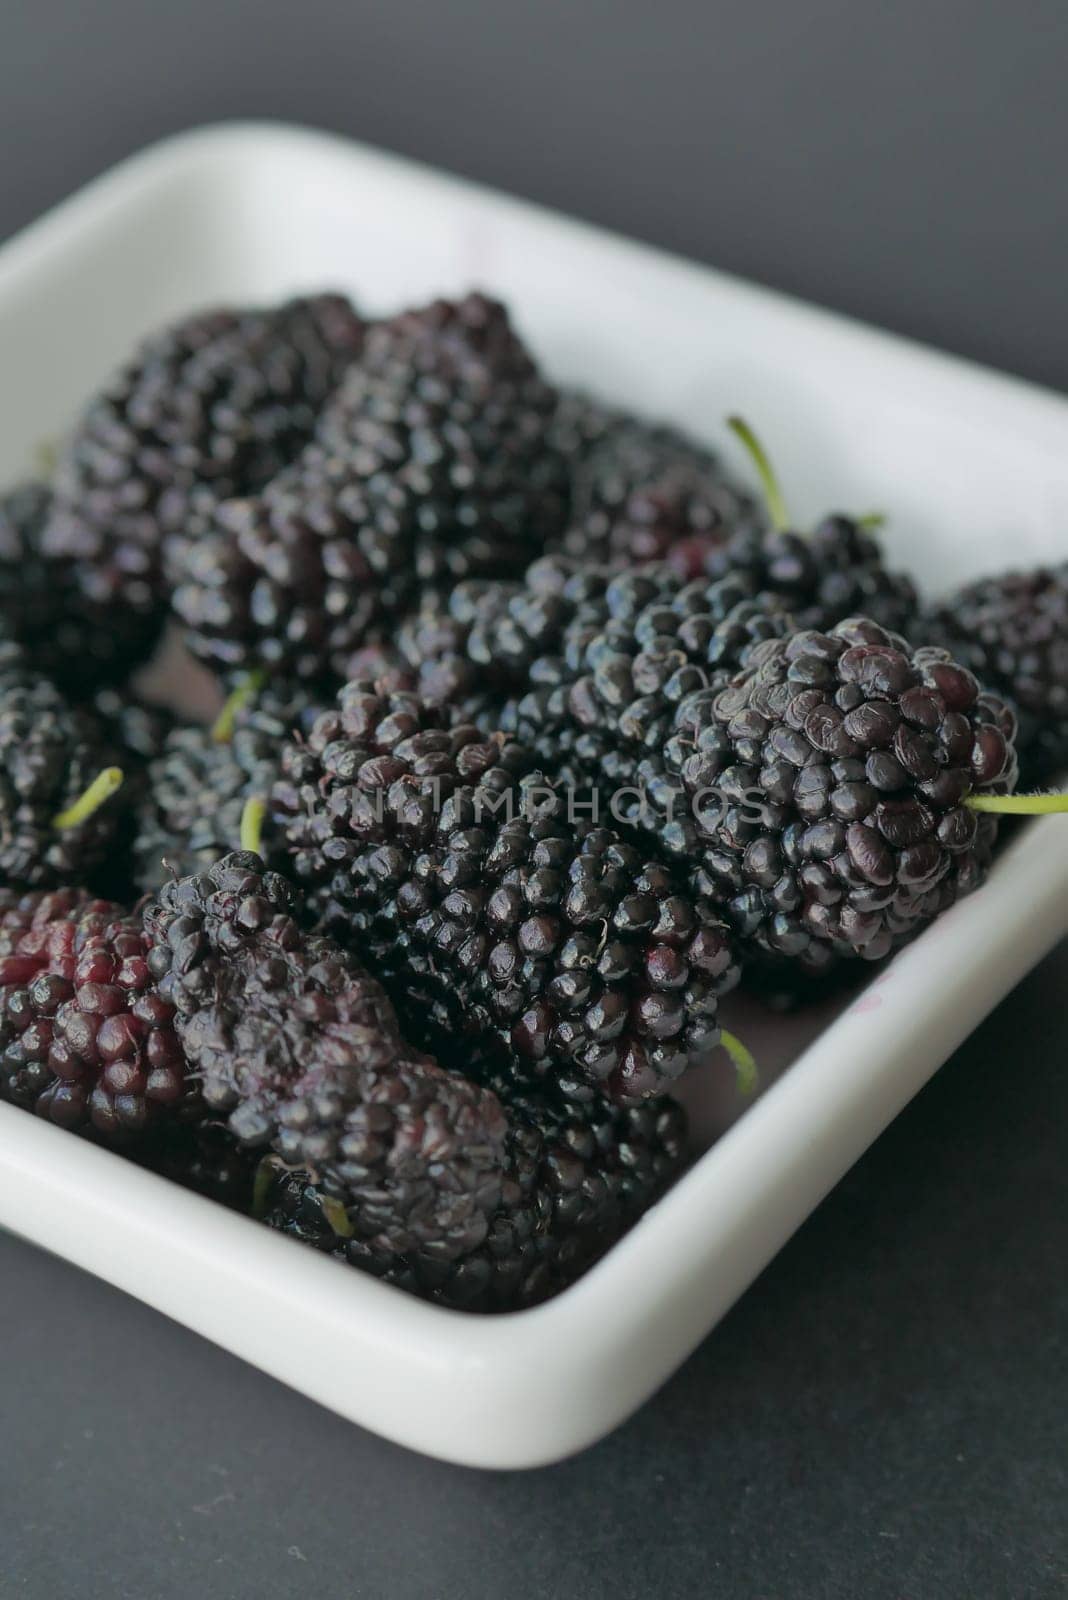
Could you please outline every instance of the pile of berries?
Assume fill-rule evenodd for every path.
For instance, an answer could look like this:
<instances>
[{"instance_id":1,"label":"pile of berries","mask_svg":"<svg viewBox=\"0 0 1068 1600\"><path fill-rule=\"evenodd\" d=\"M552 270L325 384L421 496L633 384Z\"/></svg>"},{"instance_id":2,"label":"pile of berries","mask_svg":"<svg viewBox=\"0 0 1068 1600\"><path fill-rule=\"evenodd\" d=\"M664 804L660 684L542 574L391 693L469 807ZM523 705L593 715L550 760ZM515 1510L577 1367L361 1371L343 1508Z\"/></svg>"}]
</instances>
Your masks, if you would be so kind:
<instances>
[{"instance_id":1,"label":"pile of berries","mask_svg":"<svg viewBox=\"0 0 1068 1600\"><path fill-rule=\"evenodd\" d=\"M767 456L747 425L731 419L763 489L763 509L702 440L551 385L500 304L476 293L368 323L342 295L322 293L276 307L204 311L146 341L83 410L48 480L0 494L0 1097L408 1292L467 1311L517 1310L564 1290L651 1207L687 1162L686 1115L671 1093L684 1074L724 1049L748 1091L760 1067L721 1022L721 1002L739 983L804 995L884 960L984 879L996 852L1000 810L1065 810L1063 796L1012 796L1017 780L1049 782L1068 766L1068 565L990 578L930 604L886 561L872 519L834 512L809 531L792 526ZM138 675L168 630L213 712L199 721L138 697Z\"/></svg>"}]
</instances>

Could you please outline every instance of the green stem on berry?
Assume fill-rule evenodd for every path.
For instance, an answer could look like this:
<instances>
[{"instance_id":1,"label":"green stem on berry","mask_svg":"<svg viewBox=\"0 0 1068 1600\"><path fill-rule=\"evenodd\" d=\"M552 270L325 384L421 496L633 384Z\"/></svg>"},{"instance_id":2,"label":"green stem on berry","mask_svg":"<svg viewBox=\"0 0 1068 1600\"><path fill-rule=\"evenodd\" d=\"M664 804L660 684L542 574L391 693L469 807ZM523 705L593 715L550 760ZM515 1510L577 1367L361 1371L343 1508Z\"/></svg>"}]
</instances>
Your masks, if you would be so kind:
<instances>
[{"instance_id":1,"label":"green stem on berry","mask_svg":"<svg viewBox=\"0 0 1068 1600\"><path fill-rule=\"evenodd\" d=\"M335 1236L342 1238L352 1238L354 1231L353 1226L349 1218L345 1207L340 1200L329 1196L323 1196L320 1200L320 1207Z\"/></svg>"},{"instance_id":2,"label":"green stem on berry","mask_svg":"<svg viewBox=\"0 0 1068 1600\"><path fill-rule=\"evenodd\" d=\"M744 446L752 461L760 480L773 529L778 533L789 529L790 521L781 489L767 453L749 424L741 416L733 415L727 419L728 425Z\"/></svg>"},{"instance_id":3,"label":"green stem on berry","mask_svg":"<svg viewBox=\"0 0 1068 1600\"><path fill-rule=\"evenodd\" d=\"M263 826L266 810L266 801L261 797L252 797L246 801L242 813L240 825L240 849L259 855L261 851Z\"/></svg>"},{"instance_id":4,"label":"green stem on berry","mask_svg":"<svg viewBox=\"0 0 1068 1600\"><path fill-rule=\"evenodd\" d=\"M246 674L228 697L210 730L210 736L213 742L223 744L231 742L234 732L237 715L242 708L259 693L264 684L266 675L258 670Z\"/></svg>"},{"instance_id":5,"label":"green stem on berry","mask_svg":"<svg viewBox=\"0 0 1068 1600\"><path fill-rule=\"evenodd\" d=\"M735 1068L737 1086L740 1093L746 1096L752 1095L758 1087L759 1075L755 1059L750 1051L736 1036L725 1029L721 1029L721 1044L729 1056Z\"/></svg>"},{"instance_id":6,"label":"green stem on berry","mask_svg":"<svg viewBox=\"0 0 1068 1600\"><path fill-rule=\"evenodd\" d=\"M728 425L742 443L750 457L760 480L769 517L774 532L784 532L790 528L790 520L783 494L769 456L751 426L741 416L733 415L727 419ZM856 526L871 531L881 529L886 521L885 513L870 511L851 519Z\"/></svg>"},{"instance_id":7,"label":"green stem on berry","mask_svg":"<svg viewBox=\"0 0 1068 1600\"><path fill-rule=\"evenodd\" d=\"M121 787L125 776L119 767L108 767L101 772L78 799L51 820L53 827L61 831L71 830L85 822Z\"/></svg>"},{"instance_id":8,"label":"green stem on berry","mask_svg":"<svg viewBox=\"0 0 1068 1600\"><path fill-rule=\"evenodd\" d=\"M1047 793L1043 794L993 795L974 795L966 798L963 803L973 810L985 813L1019 815L1038 815L1068 813L1068 793Z\"/></svg>"}]
</instances>

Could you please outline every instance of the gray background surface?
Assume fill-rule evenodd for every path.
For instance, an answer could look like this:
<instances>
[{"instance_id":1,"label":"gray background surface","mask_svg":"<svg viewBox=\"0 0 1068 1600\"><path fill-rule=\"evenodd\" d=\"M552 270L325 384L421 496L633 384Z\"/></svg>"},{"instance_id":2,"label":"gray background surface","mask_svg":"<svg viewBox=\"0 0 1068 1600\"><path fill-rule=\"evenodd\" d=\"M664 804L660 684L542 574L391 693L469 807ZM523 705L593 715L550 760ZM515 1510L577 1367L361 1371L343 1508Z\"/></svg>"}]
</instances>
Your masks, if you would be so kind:
<instances>
[{"instance_id":1,"label":"gray background surface","mask_svg":"<svg viewBox=\"0 0 1068 1600\"><path fill-rule=\"evenodd\" d=\"M137 1597L322 1595L387 1597L682 1596L1010 1600L1067 1594L1068 1210L1065 1158L1068 952L1061 950L1024 984L873 1149L668 1387L617 1435L570 1464L531 1475L486 1476L421 1460L349 1427L130 1300L19 1242L0 1239L0 1595ZM266 115L324 124L441 164L1017 372L1068 388L1065 300L1068 11L1059 0L904 0L878 8L851 0L658 0L658 4L488 0L265 0L161 6L110 0L88 7L6 0L0 51L1 237L113 161L163 133L222 116Z\"/></svg>"}]
</instances>

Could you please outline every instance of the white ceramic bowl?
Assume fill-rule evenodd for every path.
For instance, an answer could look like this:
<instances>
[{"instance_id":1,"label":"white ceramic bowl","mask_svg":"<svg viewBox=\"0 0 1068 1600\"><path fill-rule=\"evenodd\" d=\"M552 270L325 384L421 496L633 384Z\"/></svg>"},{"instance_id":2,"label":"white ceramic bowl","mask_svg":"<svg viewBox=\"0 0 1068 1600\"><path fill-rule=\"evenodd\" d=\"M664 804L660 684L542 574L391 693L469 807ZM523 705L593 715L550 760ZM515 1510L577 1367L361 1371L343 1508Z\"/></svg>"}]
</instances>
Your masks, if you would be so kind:
<instances>
[{"instance_id":1,"label":"white ceramic bowl","mask_svg":"<svg viewBox=\"0 0 1068 1600\"><path fill-rule=\"evenodd\" d=\"M375 311L478 285L504 296L551 374L716 437L728 409L750 415L769 442L799 519L839 504L889 513L888 544L933 587L1010 563L1068 556L1068 401L534 208L337 139L280 127L245 125L196 132L151 149L91 186L0 251L0 482L20 473L139 335L170 316L212 301L251 302L335 284ZM844 1008L789 1023L743 1018L768 1080L793 1064L738 1120L726 1066L715 1062L686 1088L701 1146L734 1123L665 1199L583 1281L545 1307L483 1319L436 1309L336 1264L7 1106L0 1106L0 1223L95 1272L351 1419L430 1454L480 1466L521 1467L561 1458L605 1434L656 1388L700 1340L826 1192L971 1029L1068 928L1068 818L1051 818L1023 829L983 890L944 917Z\"/></svg>"}]
</instances>

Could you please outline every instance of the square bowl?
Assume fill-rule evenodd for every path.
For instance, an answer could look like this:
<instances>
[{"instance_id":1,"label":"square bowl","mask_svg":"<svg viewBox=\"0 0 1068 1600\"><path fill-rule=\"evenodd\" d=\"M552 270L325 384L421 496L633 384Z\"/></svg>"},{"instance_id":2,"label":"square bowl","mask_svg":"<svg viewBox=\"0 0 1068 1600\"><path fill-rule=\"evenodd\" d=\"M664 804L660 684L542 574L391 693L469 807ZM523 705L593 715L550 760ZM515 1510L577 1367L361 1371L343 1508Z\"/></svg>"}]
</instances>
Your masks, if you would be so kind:
<instances>
[{"instance_id":1,"label":"square bowl","mask_svg":"<svg viewBox=\"0 0 1068 1600\"><path fill-rule=\"evenodd\" d=\"M893 553L932 589L984 570L1068 556L1068 401L536 208L334 137L271 125L238 124L186 134L149 150L92 185L0 250L0 483L14 479L143 332L207 302L258 302L332 285L375 312L479 285L507 300L550 375L709 436L729 409L752 415L771 441L796 513L807 519L825 508L823 497L886 510ZM724 1063L709 1063L684 1088L700 1153L688 1173L596 1267L560 1297L531 1311L484 1318L438 1309L350 1270L7 1105L0 1105L0 1223L87 1268L354 1421L441 1458L487 1467L531 1466L562 1458L605 1434L667 1378L863 1150L996 1002L1068 929L1068 824L1054 816L1020 828L982 890L950 911L858 993L789 1021L747 1013L740 1024L760 1058L766 1089L740 1117Z\"/></svg>"}]
</instances>

